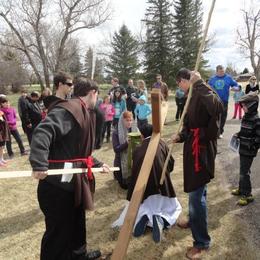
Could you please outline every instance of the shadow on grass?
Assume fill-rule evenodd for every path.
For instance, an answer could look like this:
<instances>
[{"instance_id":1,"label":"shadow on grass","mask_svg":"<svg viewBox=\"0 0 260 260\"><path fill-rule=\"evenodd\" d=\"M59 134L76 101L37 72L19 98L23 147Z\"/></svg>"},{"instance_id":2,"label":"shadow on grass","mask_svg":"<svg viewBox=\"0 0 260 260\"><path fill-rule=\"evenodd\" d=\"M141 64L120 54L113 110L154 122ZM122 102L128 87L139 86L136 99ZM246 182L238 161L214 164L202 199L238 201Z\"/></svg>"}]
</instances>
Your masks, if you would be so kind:
<instances>
[{"instance_id":1,"label":"shadow on grass","mask_svg":"<svg viewBox=\"0 0 260 260\"><path fill-rule=\"evenodd\" d=\"M41 209L32 209L32 210L21 214L10 217L5 217L7 218L0 219L0 239L22 232L28 229L34 225L35 224L43 220L43 216L40 210Z\"/></svg>"}]
</instances>

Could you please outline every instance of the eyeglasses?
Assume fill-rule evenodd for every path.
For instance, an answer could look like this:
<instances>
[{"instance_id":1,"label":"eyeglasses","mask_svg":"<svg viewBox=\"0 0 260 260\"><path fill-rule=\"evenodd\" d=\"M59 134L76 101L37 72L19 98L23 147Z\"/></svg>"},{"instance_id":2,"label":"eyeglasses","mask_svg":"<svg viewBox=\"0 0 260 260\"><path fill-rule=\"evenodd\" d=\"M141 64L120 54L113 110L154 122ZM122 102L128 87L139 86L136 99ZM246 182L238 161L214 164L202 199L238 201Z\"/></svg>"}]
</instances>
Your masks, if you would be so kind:
<instances>
[{"instance_id":1,"label":"eyeglasses","mask_svg":"<svg viewBox=\"0 0 260 260\"><path fill-rule=\"evenodd\" d=\"M74 86L73 85L73 83L69 82L65 82L65 86L66 85L70 87Z\"/></svg>"}]
</instances>

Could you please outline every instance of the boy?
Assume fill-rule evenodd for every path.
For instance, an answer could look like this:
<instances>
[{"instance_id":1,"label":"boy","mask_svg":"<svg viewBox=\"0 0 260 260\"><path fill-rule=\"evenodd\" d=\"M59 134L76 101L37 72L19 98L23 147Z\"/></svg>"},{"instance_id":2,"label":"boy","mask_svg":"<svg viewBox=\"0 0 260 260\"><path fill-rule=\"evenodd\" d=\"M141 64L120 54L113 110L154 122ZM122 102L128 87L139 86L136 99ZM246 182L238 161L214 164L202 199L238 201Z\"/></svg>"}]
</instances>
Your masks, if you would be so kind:
<instances>
[{"instance_id":1,"label":"boy","mask_svg":"<svg viewBox=\"0 0 260 260\"><path fill-rule=\"evenodd\" d=\"M240 98L239 102L245 114L244 115L241 122L241 127L240 131L236 134L240 141L239 153L240 157L240 170L239 187L231 191L232 195L242 196L238 201L238 205L243 206L247 205L254 200L254 199L251 193L250 169L255 156L256 156L260 145L260 120L258 114L258 106L259 100L258 96L254 93L250 93Z\"/></svg>"}]
</instances>

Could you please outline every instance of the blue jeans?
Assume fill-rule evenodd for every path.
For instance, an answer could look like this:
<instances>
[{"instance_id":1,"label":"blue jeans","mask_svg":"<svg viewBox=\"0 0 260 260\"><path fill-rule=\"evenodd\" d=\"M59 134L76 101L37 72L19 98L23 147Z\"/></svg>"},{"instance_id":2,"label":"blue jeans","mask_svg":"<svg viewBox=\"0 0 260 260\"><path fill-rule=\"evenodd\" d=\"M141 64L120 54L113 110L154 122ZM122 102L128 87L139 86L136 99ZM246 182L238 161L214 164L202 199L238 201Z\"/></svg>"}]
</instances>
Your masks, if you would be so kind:
<instances>
[{"instance_id":1,"label":"blue jeans","mask_svg":"<svg viewBox=\"0 0 260 260\"><path fill-rule=\"evenodd\" d=\"M189 223L194 241L193 246L197 248L204 249L209 248L210 244L210 237L208 233L207 220L207 205L206 200L207 190L207 186L205 185L201 187L194 191L189 193Z\"/></svg>"}]
</instances>

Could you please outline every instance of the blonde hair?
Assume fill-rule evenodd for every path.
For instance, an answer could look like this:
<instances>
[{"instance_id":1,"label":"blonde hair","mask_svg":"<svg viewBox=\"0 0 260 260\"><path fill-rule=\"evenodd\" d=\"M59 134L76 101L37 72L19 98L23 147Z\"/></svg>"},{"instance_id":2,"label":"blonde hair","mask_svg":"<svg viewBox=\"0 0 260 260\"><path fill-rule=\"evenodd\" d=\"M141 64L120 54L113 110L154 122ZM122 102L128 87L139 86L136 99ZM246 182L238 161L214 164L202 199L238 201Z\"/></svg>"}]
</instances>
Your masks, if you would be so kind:
<instances>
[{"instance_id":1,"label":"blonde hair","mask_svg":"<svg viewBox=\"0 0 260 260\"><path fill-rule=\"evenodd\" d=\"M137 82L137 86L144 90L146 87L145 81L143 80L138 80Z\"/></svg>"},{"instance_id":2,"label":"blonde hair","mask_svg":"<svg viewBox=\"0 0 260 260\"><path fill-rule=\"evenodd\" d=\"M256 80L256 77L255 76L251 76L249 79L249 82L253 81L251 80Z\"/></svg>"}]
</instances>

